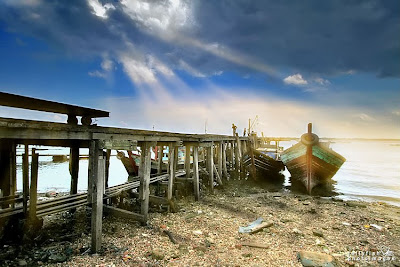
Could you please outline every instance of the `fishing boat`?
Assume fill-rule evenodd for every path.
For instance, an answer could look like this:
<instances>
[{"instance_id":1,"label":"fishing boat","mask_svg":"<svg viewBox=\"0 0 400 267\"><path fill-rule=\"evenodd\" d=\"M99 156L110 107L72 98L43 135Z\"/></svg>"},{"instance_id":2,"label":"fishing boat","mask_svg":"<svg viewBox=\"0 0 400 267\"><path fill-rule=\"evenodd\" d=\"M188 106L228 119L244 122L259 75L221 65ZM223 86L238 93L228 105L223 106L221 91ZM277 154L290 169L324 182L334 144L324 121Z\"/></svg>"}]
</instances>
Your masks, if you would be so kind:
<instances>
[{"instance_id":1,"label":"fishing boat","mask_svg":"<svg viewBox=\"0 0 400 267\"><path fill-rule=\"evenodd\" d=\"M294 183L302 184L310 195L313 189L320 185L322 186L332 184L332 178L346 160L344 157L334 151L329 147L330 143L328 142L320 142L318 136L312 132L312 124L308 123L308 132L301 136L301 141L288 149L287 149L281 153L281 159L291 174L292 187Z\"/></svg>"},{"instance_id":2,"label":"fishing boat","mask_svg":"<svg viewBox=\"0 0 400 267\"><path fill-rule=\"evenodd\" d=\"M258 150L250 147L247 153L243 154L243 165L250 173L256 181L259 177L266 181L271 182L281 182L284 177L280 172L284 170L284 165L281 160L277 160Z\"/></svg>"}]
</instances>

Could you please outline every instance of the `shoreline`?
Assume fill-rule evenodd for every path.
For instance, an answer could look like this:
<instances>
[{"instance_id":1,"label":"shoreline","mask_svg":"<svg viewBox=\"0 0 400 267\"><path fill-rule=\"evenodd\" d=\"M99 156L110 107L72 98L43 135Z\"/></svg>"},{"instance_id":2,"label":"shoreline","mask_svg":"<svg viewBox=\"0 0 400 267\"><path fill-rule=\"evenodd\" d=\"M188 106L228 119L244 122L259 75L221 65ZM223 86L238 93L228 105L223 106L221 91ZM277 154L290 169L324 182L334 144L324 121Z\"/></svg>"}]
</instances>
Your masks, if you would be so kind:
<instances>
[{"instance_id":1,"label":"shoreline","mask_svg":"<svg viewBox=\"0 0 400 267\"><path fill-rule=\"evenodd\" d=\"M7 265L27 262L29 266L37 264L51 266L91 265L108 266L217 266L302 266L298 259L298 252L303 251L312 251L328 255L333 258L336 266L364 266L379 264L385 266L399 266L400 250L400 208L388 204L353 201L344 202L339 199L329 199L273 190L269 191L248 181L228 181L224 187L215 189L215 195L205 193L199 202L194 202L191 196L177 200L178 212L174 213L156 212L156 206L151 209L148 226L142 226L136 221L108 216L103 221L103 233L104 245L101 253L97 255L88 255L90 243L90 218L84 208L78 210L75 216L65 213L44 217L44 227L32 247L21 247L19 252L14 252L12 260ZM394 259L389 261L376 261L349 260L348 253L376 253L385 250L393 254ZM260 217L272 225L254 234L243 234L238 232L240 226L246 226ZM8 253L11 257L13 245L0 249L0 257ZM263 248L247 246L257 244Z\"/></svg>"}]
</instances>

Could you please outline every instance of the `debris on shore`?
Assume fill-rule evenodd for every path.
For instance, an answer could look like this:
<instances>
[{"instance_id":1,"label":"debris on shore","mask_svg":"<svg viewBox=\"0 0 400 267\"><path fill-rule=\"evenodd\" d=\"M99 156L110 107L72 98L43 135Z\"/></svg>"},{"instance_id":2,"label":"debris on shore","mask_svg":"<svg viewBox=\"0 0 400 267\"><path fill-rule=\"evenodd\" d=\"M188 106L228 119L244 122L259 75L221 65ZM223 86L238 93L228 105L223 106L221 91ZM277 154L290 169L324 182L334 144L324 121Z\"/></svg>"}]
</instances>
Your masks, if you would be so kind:
<instances>
[{"instance_id":1,"label":"debris on shore","mask_svg":"<svg viewBox=\"0 0 400 267\"><path fill-rule=\"evenodd\" d=\"M214 194L205 194L198 203L189 198L183 198L177 201L178 213L150 213L149 224L143 227L136 221L108 216L103 221L103 232L104 244L100 254L90 254L90 212L84 208L78 209L74 215L66 213L45 217L43 228L34 239L22 246L18 244L4 244L0 251L0 263L9 266L33 266L38 265L53 266L171 266L314 266L305 264L324 262L330 266L365 266L369 265L398 266L400 257L400 208L383 203L343 202L336 199L297 195L286 191L272 192L245 181L234 180L227 184L224 188L216 189ZM248 225L259 218L263 218L263 222L257 222L253 229L259 227L252 234L238 232L239 227ZM368 258L373 253L378 257Z\"/></svg>"}]
</instances>

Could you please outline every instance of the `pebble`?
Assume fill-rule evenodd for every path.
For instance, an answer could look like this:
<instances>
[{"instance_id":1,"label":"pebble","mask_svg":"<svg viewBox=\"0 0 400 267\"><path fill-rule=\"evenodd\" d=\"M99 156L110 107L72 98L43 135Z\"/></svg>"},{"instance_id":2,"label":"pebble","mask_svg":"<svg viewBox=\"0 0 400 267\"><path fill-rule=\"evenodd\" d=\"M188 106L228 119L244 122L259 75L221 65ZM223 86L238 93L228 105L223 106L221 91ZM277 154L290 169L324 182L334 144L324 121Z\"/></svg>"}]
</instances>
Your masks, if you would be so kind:
<instances>
[{"instance_id":1,"label":"pebble","mask_svg":"<svg viewBox=\"0 0 400 267\"><path fill-rule=\"evenodd\" d=\"M18 263L19 266L27 266L28 265L26 261L27 260L19 260Z\"/></svg>"},{"instance_id":2,"label":"pebble","mask_svg":"<svg viewBox=\"0 0 400 267\"><path fill-rule=\"evenodd\" d=\"M303 266L317 266L334 267L334 258L328 254L315 252L309 251L301 251L298 253L298 257Z\"/></svg>"},{"instance_id":3,"label":"pebble","mask_svg":"<svg viewBox=\"0 0 400 267\"><path fill-rule=\"evenodd\" d=\"M197 235L201 235L204 233L200 230L196 230L192 232L194 233L193 234Z\"/></svg>"}]
</instances>

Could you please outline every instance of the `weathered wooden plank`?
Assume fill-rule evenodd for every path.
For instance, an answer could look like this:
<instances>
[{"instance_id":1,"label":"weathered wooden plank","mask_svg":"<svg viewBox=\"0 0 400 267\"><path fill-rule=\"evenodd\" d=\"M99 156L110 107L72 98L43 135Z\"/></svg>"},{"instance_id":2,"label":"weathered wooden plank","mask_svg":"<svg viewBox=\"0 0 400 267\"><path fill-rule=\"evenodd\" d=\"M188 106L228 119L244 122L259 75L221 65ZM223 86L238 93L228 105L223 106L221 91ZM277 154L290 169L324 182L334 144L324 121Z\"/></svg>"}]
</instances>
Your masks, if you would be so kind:
<instances>
[{"instance_id":1,"label":"weathered wooden plank","mask_svg":"<svg viewBox=\"0 0 400 267\"><path fill-rule=\"evenodd\" d=\"M103 210L114 216L124 218L130 219L142 222L144 221L144 216L141 214L136 213L125 210L110 206L106 205L103 205Z\"/></svg>"},{"instance_id":2,"label":"weathered wooden plank","mask_svg":"<svg viewBox=\"0 0 400 267\"><path fill-rule=\"evenodd\" d=\"M223 172L227 180L229 180L229 175L227 169L227 156L226 152L227 148L227 143L223 142L222 145L223 148L222 153L222 158Z\"/></svg>"},{"instance_id":3,"label":"weathered wooden plank","mask_svg":"<svg viewBox=\"0 0 400 267\"><path fill-rule=\"evenodd\" d=\"M140 156L141 163L139 169L140 184L139 191L139 197L141 208L141 213L143 216L143 223L146 223L148 219L149 197L150 191L149 186L150 182L151 160L151 148L148 143L142 143L141 150L141 158Z\"/></svg>"},{"instance_id":4,"label":"weathered wooden plank","mask_svg":"<svg viewBox=\"0 0 400 267\"><path fill-rule=\"evenodd\" d=\"M102 151L99 151L98 139L94 141L94 149L98 152L94 153L97 157L93 160L97 162L97 171L93 175L94 181L93 181L91 190L92 192L92 201L91 230L91 249L93 253L99 252L101 248L102 238L102 225L103 203L104 184L105 170L105 160Z\"/></svg>"},{"instance_id":5,"label":"weathered wooden plank","mask_svg":"<svg viewBox=\"0 0 400 267\"><path fill-rule=\"evenodd\" d=\"M71 177L71 181L70 194L75 194L77 193L78 183L79 163L79 146L75 145L70 148L70 164L69 169Z\"/></svg>"},{"instance_id":6,"label":"weathered wooden plank","mask_svg":"<svg viewBox=\"0 0 400 267\"><path fill-rule=\"evenodd\" d=\"M191 174L190 167L190 160L191 154L190 156L191 152L190 154L191 150L191 147L188 145L186 145L185 148L185 163L186 177L189 178L190 178L190 172Z\"/></svg>"},{"instance_id":7,"label":"weathered wooden plank","mask_svg":"<svg viewBox=\"0 0 400 267\"><path fill-rule=\"evenodd\" d=\"M214 191L214 162L213 147L208 147L207 150L207 163L209 175L209 179L210 187L212 194Z\"/></svg>"},{"instance_id":8,"label":"weathered wooden plank","mask_svg":"<svg viewBox=\"0 0 400 267\"><path fill-rule=\"evenodd\" d=\"M193 184L194 186L194 190L195 200L198 201L200 197L200 193L199 191L200 187L199 182L199 175L198 156L198 152L199 148L197 146L193 146L193 176L194 180Z\"/></svg>"},{"instance_id":9,"label":"weathered wooden plank","mask_svg":"<svg viewBox=\"0 0 400 267\"><path fill-rule=\"evenodd\" d=\"M169 146L169 153L168 157L169 167L169 175L167 195L167 199L170 201L172 200L173 192L173 188L175 176L175 162L174 164L175 158L175 150L172 142Z\"/></svg>"},{"instance_id":10,"label":"weathered wooden plank","mask_svg":"<svg viewBox=\"0 0 400 267\"><path fill-rule=\"evenodd\" d=\"M109 117L109 112L95 109L72 105L51 101L45 100L29 97L12 94L3 92L0 92L0 105L4 106L34 110L48 112L64 114L68 114L76 116L85 116L93 118L102 117Z\"/></svg>"},{"instance_id":11,"label":"weathered wooden plank","mask_svg":"<svg viewBox=\"0 0 400 267\"><path fill-rule=\"evenodd\" d=\"M223 143L222 141L218 143L218 163L217 161L218 167L218 174L221 180L222 183L223 167Z\"/></svg>"},{"instance_id":12,"label":"weathered wooden plank","mask_svg":"<svg viewBox=\"0 0 400 267\"><path fill-rule=\"evenodd\" d=\"M106 149L123 150L128 150L132 151L136 150L138 145L138 141L136 140L122 140L116 139L118 140L111 139L106 140L100 141L100 145L99 143L100 148Z\"/></svg>"},{"instance_id":13,"label":"weathered wooden plank","mask_svg":"<svg viewBox=\"0 0 400 267\"><path fill-rule=\"evenodd\" d=\"M213 167L215 174L217 182L221 185L223 185L223 183L221 177L219 175L219 169L218 171L215 165L216 164L213 164Z\"/></svg>"},{"instance_id":14,"label":"weathered wooden plank","mask_svg":"<svg viewBox=\"0 0 400 267\"><path fill-rule=\"evenodd\" d=\"M32 150L31 172L30 192L29 211L29 219L33 221L36 219L37 203L37 192L38 174L38 170L39 158L34 148Z\"/></svg>"},{"instance_id":15,"label":"weathered wooden plank","mask_svg":"<svg viewBox=\"0 0 400 267\"><path fill-rule=\"evenodd\" d=\"M163 161L162 162L164 151L163 153L164 147L162 146L158 146L158 158L157 173L160 174L162 173Z\"/></svg>"},{"instance_id":16,"label":"weathered wooden plank","mask_svg":"<svg viewBox=\"0 0 400 267\"><path fill-rule=\"evenodd\" d=\"M25 151L22 158L23 162L22 161L22 166L23 174L22 172L23 178L22 176L23 184L23 211L26 217L27 213L27 211L29 195L29 146L27 145L24 146Z\"/></svg>"}]
</instances>

